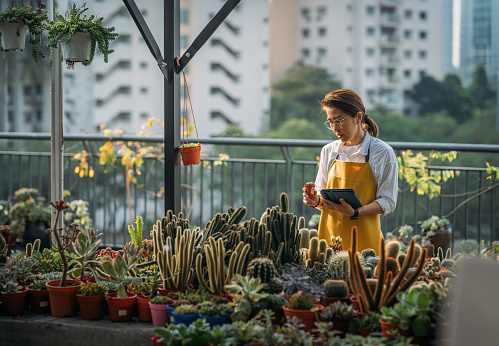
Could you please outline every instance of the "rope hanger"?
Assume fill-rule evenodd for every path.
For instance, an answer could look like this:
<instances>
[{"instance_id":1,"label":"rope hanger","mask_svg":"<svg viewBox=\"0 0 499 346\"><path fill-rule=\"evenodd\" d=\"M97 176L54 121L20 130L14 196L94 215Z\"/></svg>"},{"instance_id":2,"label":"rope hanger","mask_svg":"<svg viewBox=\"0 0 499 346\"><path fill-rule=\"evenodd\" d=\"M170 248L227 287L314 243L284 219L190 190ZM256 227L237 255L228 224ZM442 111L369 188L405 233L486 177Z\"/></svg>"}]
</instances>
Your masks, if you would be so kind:
<instances>
[{"instance_id":1,"label":"rope hanger","mask_svg":"<svg viewBox=\"0 0 499 346\"><path fill-rule=\"evenodd\" d=\"M182 124L182 145L189 144L188 133L189 135L189 130L187 124L187 113L188 103L189 103L191 111L193 118L194 126L196 133L198 145L199 145L199 138L195 118L188 88L188 85L184 69L182 69L183 78L184 82L184 102L183 117L181 117L186 119ZM180 62L177 56L176 61L178 66L180 66Z\"/></svg>"}]
</instances>

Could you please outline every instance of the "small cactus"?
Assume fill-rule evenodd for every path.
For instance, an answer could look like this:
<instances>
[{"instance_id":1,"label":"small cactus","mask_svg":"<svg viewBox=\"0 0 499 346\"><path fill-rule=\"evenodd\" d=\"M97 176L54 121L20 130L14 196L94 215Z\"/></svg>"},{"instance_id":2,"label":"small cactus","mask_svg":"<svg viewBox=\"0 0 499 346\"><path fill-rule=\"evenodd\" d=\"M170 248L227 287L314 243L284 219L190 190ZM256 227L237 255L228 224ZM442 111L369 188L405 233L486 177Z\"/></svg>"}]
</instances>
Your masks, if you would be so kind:
<instances>
[{"instance_id":1,"label":"small cactus","mask_svg":"<svg viewBox=\"0 0 499 346\"><path fill-rule=\"evenodd\" d=\"M300 234L301 235L299 248L302 249L304 248L307 249L309 248L310 238L310 233L309 229L305 228L299 230Z\"/></svg>"},{"instance_id":2,"label":"small cactus","mask_svg":"<svg viewBox=\"0 0 499 346\"><path fill-rule=\"evenodd\" d=\"M406 254L399 254L397 258L397 260L400 268L401 267L402 267L406 259Z\"/></svg>"},{"instance_id":3,"label":"small cactus","mask_svg":"<svg viewBox=\"0 0 499 346\"><path fill-rule=\"evenodd\" d=\"M417 266L417 264L421 255L422 251L421 245L415 244L415 253L413 262L411 263L411 267L413 267Z\"/></svg>"},{"instance_id":4,"label":"small cactus","mask_svg":"<svg viewBox=\"0 0 499 346\"><path fill-rule=\"evenodd\" d=\"M248 275L252 278L260 278L261 283L267 283L271 281L275 277L276 271L274 264L270 259L261 257L260 258L256 258L251 261L247 267L247 271Z\"/></svg>"},{"instance_id":5,"label":"small cactus","mask_svg":"<svg viewBox=\"0 0 499 346\"><path fill-rule=\"evenodd\" d=\"M400 251L400 244L398 241L394 240L387 243L385 247L386 255L386 257L391 257L396 259Z\"/></svg>"},{"instance_id":6,"label":"small cactus","mask_svg":"<svg viewBox=\"0 0 499 346\"><path fill-rule=\"evenodd\" d=\"M361 251L361 257L365 260L369 257L376 257L376 254L374 250L370 248L368 248Z\"/></svg>"},{"instance_id":7,"label":"small cactus","mask_svg":"<svg viewBox=\"0 0 499 346\"><path fill-rule=\"evenodd\" d=\"M291 296L289 300L289 305L287 306L291 309L302 310L309 310L313 308L315 303L315 299L309 294L306 294L301 291L299 291Z\"/></svg>"},{"instance_id":8,"label":"small cactus","mask_svg":"<svg viewBox=\"0 0 499 346\"><path fill-rule=\"evenodd\" d=\"M308 254L308 258L313 262L314 262L318 261L319 253L319 239L314 237L310 239L309 249Z\"/></svg>"},{"instance_id":9,"label":"small cactus","mask_svg":"<svg viewBox=\"0 0 499 346\"><path fill-rule=\"evenodd\" d=\"M318 232L318 230L316 229L310 229L310 239L315 238L313 237L317 238L319 237Z\"/></svg>"},{"instance_id":10,"label":"small cactus","mask_svg":"<svg viewBox=\"0 0 499 346\"><path fill-rule=\"evenodd\" d=\"M323 284L325 292L324 295L328 298L344 298L348 296L348 292L349 292L347 283L343 280L334 280L328 279Z\"/></svg>"},{"instance_id":11,"label":"small cactus","mask_svg":"<svg viewBox=\"0 0 499 346\"><path fill-rule=\"evenodd\" d=\"M264 289L263 287L262 292L268 293L271 294L278 294L282 292L283 288L282 284L282 280L276 277L273 277L268 283L264 284Z\"/></svg>"},{"instance_id":12,"label":"small cactus","mask_svg":"<svg viewBox=\"0 0 499 346\"><path fill-rule=\"evenodd\" d=\"M454 266L455 262L453 259L444 259L441 263L441 267L450 270L452 270Z\"/></svg>"}]
</instances>

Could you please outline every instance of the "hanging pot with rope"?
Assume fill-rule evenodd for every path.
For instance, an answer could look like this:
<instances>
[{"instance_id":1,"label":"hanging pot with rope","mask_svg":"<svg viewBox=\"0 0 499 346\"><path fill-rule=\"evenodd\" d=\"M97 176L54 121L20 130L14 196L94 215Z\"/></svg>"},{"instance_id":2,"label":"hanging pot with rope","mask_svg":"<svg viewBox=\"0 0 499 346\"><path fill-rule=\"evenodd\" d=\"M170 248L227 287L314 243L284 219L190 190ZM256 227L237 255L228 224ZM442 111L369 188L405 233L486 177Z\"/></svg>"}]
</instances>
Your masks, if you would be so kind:
<instances>
[{"instance_id":1,"label":"hanging pot with rope","mask_svg":"<svg viewBox=\"0 0 499 346\"><path fill-rule=\"evenodd\" d=\"M182 159L184 165L199 164L200 162L200 155L201 147L199 143L199 139L191 100L188 88L187 81L184 70L182 70L183 77L184 81L184 102L183 115L181 120L182 126L182 144L179 149ZM189 102L197 138L197 143L190 143L188 138L189 130L187 124L187 116L188 102ZM178 58L177 59L177 64L180 65Z\"/></svg>"}]
</instances>

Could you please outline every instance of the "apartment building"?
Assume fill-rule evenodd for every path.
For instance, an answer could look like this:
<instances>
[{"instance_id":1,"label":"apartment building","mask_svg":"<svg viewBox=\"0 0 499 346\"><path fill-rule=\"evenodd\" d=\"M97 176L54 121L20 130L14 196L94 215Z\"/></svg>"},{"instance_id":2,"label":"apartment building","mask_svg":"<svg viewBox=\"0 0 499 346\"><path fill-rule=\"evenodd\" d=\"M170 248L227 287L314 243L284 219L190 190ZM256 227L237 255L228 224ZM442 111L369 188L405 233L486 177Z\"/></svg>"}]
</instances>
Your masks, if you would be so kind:
<instances>
[{"instance_id":1,"label":"apartment building","mask_svg":"<svg viewBox=\"0 0 499 346\"><path fill-rule=\"evenodd\" d=\"M497 85L499 78L499 23L497 19L499 15L499 1L495 0L461 0L460 53L460 72L462 80L465 85L470 83L473 71L477 65L483 65L491 82Z\"/></svg>"},{"instance_id":2,"label":"apartment building","mask_svg":"<svg viewBox=\"0 0 499 346\"><path fill-rule=\"evenodd\" d=\"M447 1L406 0L297 0L297 32L290 32L285 40L297 40L297 60L305 64L323 67L335 76L344 87L356 90L363 96L367 109L381 108L409 116L416 116L417 113L407 96L408 90L426 74L439 79L450 69L452 47L448 41L452 35L452 8ZM274 1L275 5L286 6L286 1Z\"/></svg>"}]
</instances>

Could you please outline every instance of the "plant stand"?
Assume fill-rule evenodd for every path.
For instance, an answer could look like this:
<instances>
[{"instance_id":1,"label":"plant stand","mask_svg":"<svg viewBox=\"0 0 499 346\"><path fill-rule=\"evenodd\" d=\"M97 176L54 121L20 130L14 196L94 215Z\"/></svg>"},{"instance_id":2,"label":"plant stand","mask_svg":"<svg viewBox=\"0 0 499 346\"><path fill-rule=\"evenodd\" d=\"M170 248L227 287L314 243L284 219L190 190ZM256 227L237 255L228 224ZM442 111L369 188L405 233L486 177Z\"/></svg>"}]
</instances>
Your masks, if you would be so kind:
<instances>
[{"instance_id":1,"label":"plant stand","mask_svg":"<svg viewBox=\"0 0 499 346\"><path fill-rule=\"evenodd\" d=\"M5 23L1 22L0 25L0 32L2 33L1 37L3 50L6 52L13 51L23 51L25 47L25 39L27 34L28 28L23 22L13 23ZM20 36L17 36L17 32L19 32Z\"/></svg>"}]
</instances>

